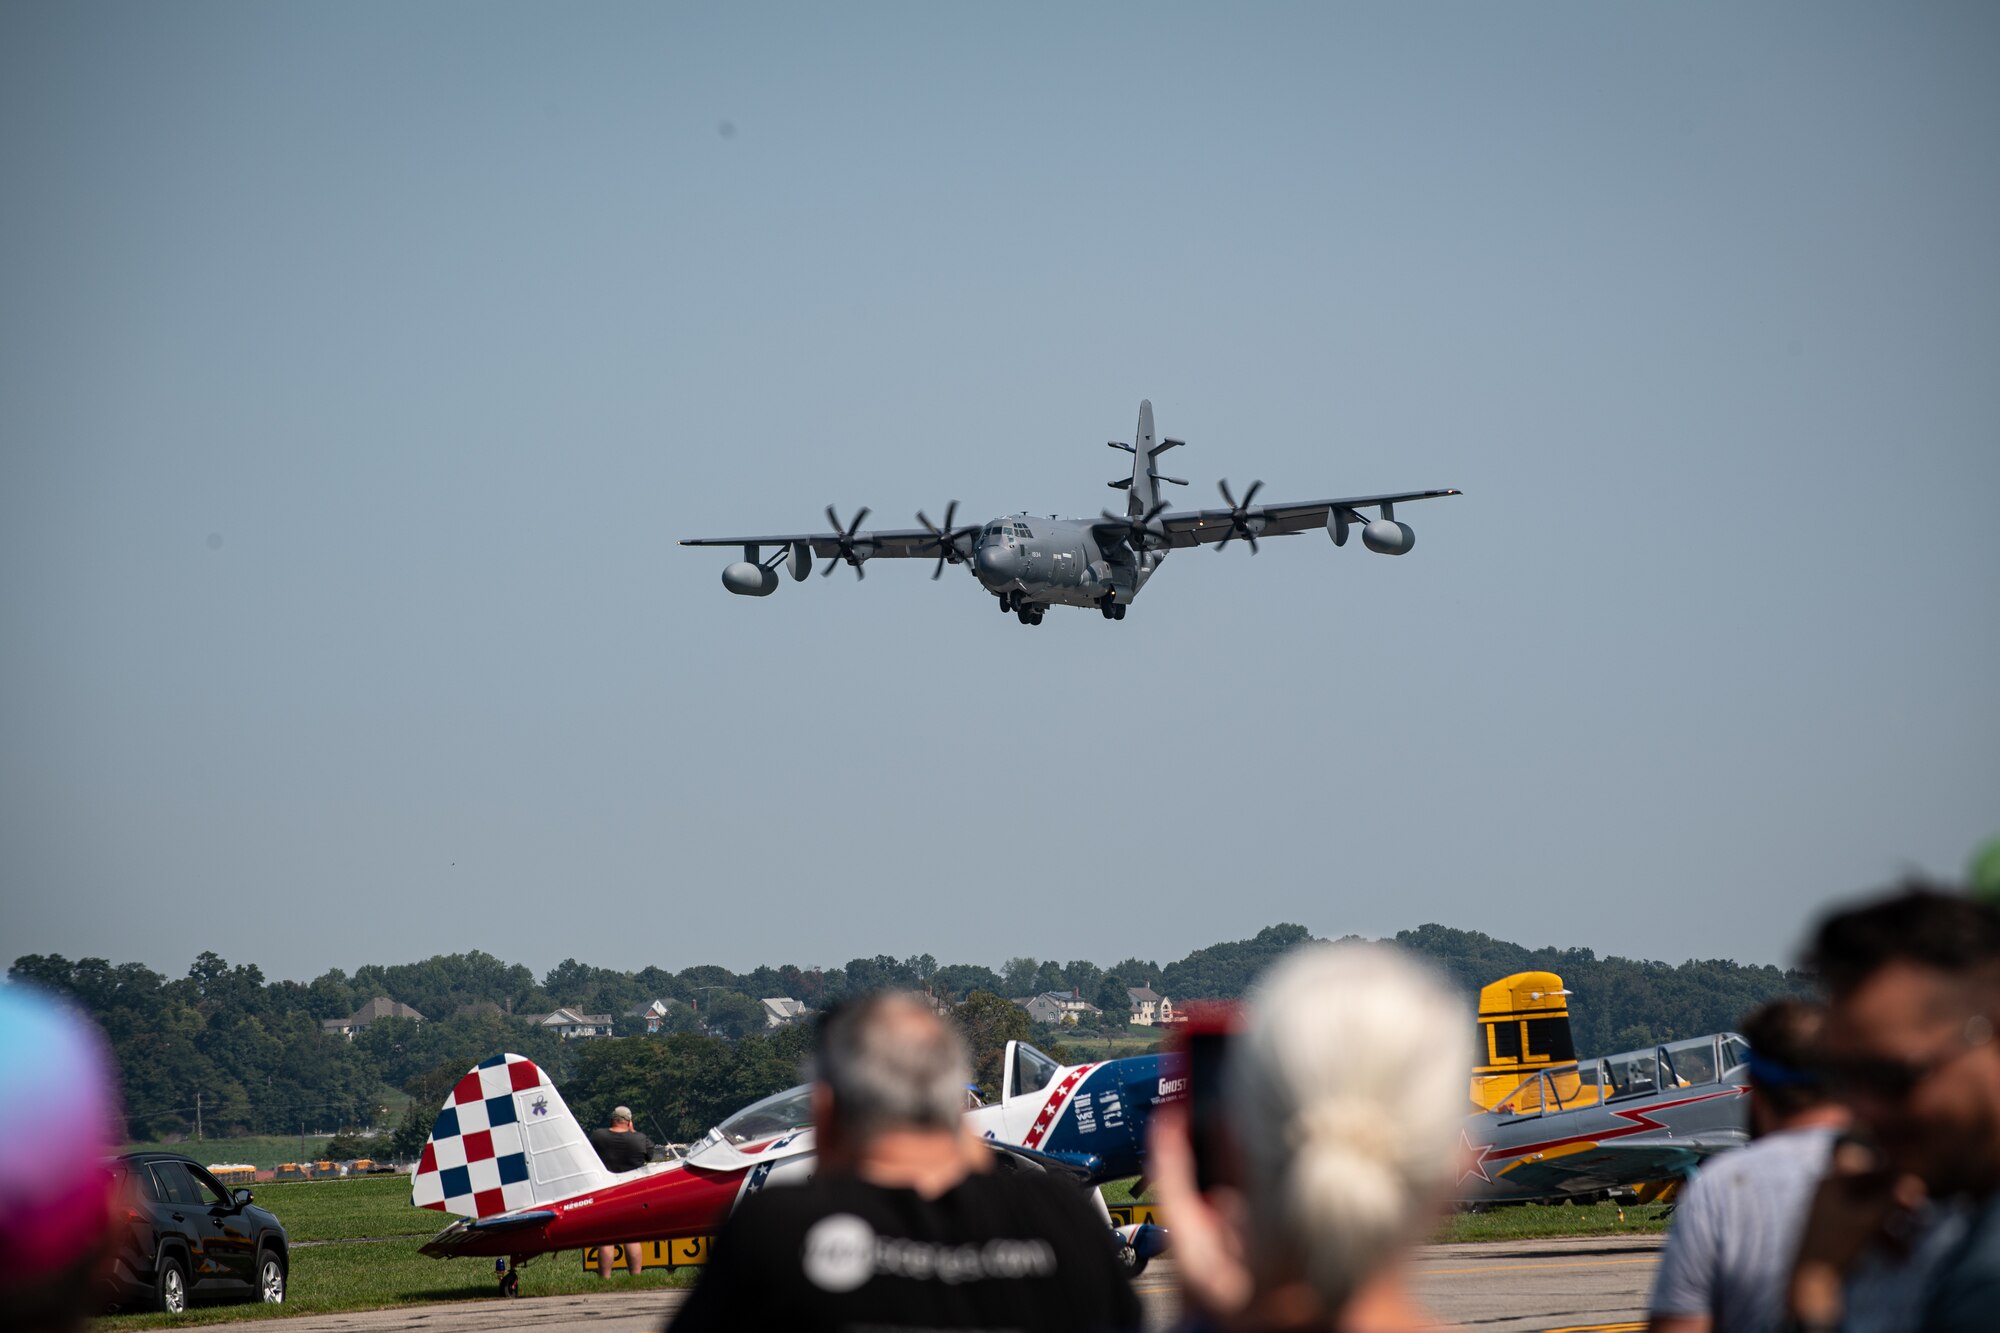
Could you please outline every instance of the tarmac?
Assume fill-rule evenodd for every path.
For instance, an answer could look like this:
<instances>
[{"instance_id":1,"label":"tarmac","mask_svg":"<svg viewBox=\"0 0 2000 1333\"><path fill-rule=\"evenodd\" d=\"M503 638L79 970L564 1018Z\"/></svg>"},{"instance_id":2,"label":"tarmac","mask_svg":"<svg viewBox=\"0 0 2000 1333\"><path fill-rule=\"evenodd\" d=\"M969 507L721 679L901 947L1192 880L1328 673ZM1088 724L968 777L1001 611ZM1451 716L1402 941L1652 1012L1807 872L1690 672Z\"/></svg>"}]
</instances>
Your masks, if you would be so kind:
<instances>
[{"instance_id":1,"label":"tarmac","mask_svg":"<svg viewBox=\"0 0 2000 1333\"><path fill-rule=\"evenodd\" d=\"M1414 1258L1414 1289L1420 1301L1444 1323L1494 1333L1627 1333L1642 1327L1662 1238L1633 1236L1426 1246ZM539 1333L658 1333L685 1297L685 1291L618 1291L615 1277L607 1291L536 1298L467 1300L441 1304L286 1319L283 1333L488 1333L532 1327ZM1170 1328L1180 1312L1171 1259L1161 1259L1137 1279L1149 1331Z\"/></svg>"}]
</instances>

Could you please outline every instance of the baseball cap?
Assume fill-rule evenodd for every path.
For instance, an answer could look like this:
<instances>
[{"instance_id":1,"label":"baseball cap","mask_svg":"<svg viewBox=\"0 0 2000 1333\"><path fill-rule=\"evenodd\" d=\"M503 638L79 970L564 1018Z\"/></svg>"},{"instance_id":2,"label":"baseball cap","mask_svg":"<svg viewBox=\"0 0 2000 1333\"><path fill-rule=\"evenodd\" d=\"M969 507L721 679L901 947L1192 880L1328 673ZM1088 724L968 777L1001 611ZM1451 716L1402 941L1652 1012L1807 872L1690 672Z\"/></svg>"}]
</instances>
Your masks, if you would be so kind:
<instances>
[{"instance_id":1,"label":"baseball cap","mask_svg":"<svg viewBox=\"0 0 2000 1333\"><path fill-rule=\"evenodd\" d=\"M615 1121L620 1120L631 1122L633 1115L628 1107L621 1105L614 1108L611 1114L611 1119Z\"/></svg>"}]
</instances>

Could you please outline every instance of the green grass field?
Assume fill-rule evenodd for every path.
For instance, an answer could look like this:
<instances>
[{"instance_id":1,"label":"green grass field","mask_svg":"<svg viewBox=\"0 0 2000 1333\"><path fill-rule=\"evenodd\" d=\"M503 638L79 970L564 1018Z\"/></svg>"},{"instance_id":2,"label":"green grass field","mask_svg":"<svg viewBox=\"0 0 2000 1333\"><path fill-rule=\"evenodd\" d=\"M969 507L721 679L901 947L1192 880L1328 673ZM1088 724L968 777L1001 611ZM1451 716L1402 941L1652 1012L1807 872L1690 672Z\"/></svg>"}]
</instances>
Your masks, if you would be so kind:
<instances>
[{"instance_id":1,"label":"green grass field","mask_svg":"<svg viewBox=\"0 0 2000 1333\"><path fill-rule=\"evenodd\" d=\"M490 1259L433 1260L416 1253L421 1242L448 1223L445 1215L409 1205L409 1177L374 1177L343 1180L265 1184L255 1187L256 1201L282 1219L293 1242L288 1301L278 1309L258 1304L202 1305L179 1317L151 1314L107 1316L99 1325L109 1331L337 1312L461 1300L498 1300ZM1666 1228L1665 1208L1602 1204L1585 1207L1520 1206L1452 1216L1435 1238L1446 1243L1532 1238L1656 1233ZM583 1270L578 1251L566 1251L538 1259L520 1271L522 1296L561 1294L603 1289L599 1278ZM695 1278L694 1269L615 1275L612 1289L684 1286ZM1132 1202L1131 1180L1107 1184L1104 1197L1113 1205Z\"/></svg>"},{"instance_id":2,"label":"green grass field","mask_svg":"<svg viewBox=\"0 0 2000 1333\"><path fill-rule=\"evenodd\" d=\"M262 1169L272 1169L282 1162L302 1161L300 1135L285 1136L252 1136L190 1140L174 1143L129 1143L122 1146L119 1152L152 1150L180 1153L206 1165L212 1163L246 1163ZM331 1139L330 1135L307 1135L304 1139L305 1160L315 1160L323 1155Z\"/></svg>"},{"instance_id":3,"label":"green grass field","mask_svg":"<svg viewBox=\"0 0 2000 1333\"><path fill-rule=\"evenodd\" d=\"M460 1300L498 1300L491 1259L432 1260L417 1253L419 1244L450 1221L446 1215L410 1206L408 1177L376 1177L333 1181L262 1184L254 1188L256 1201L283 1220L293 1244L287 1303L275 1308L255 1303L195 1306L187 1315L140 1314L108 1316L98 1322L103 1331L316 1314ZM540 1258L520 1270L523 1297L603 1289L606 1284L583 1270L579 1253L572 1250ZM635 1278L620 1271L609 1285L616 1290L684 1285L694 1279L690 1269L647 1271Z\"/></svg>"}]
</instances>

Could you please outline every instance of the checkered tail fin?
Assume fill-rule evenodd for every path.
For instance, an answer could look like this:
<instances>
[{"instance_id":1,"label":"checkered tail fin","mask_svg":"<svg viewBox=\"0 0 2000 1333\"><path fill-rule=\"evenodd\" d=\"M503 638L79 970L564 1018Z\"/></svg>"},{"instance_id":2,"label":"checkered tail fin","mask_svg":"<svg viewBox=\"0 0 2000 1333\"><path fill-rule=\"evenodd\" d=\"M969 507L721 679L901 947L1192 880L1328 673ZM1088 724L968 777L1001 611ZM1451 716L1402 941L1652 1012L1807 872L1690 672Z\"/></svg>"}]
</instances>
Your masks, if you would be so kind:
<instances>
[{"instance_id":1,"label":"checkered tail fin","mask_svg":"<svg viewBox=\"0 0 2000 1333\"><path fill-rule=\"evenodd\" d=\"M504 1053L482 1062L458 1081L437 1117L413 1178L412 1204L475 1218L484 1218L572 1198L613 1183L584 1132L545 1073L526 1057Z\"/></svg>"}]
</instances>

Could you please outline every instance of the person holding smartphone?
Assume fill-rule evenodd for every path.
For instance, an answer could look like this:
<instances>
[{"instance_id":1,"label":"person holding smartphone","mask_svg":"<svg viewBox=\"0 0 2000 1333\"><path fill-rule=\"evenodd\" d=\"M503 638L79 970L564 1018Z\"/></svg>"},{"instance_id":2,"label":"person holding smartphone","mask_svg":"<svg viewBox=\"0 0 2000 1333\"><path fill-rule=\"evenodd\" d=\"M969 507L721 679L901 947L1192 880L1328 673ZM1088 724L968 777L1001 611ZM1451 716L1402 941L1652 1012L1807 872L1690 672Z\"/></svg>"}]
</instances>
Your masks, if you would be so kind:
<instances>
[{"instance_id":1,"label":"person holding smartphone","mask_svg":"<svg viewBox=\"0 0 2000 1333\"><path fill-rule=\"evenodd\" d=\"M1466 1076L1474 1057L1474 1014L1433 971L1392 945L1345 943L1302 947L1277 965L1242 1013L1240 1028L1218 1047L1191 1040L1188 1101L1160 1107L1153 1114L1150 1165L1162 1214L1171 1219L1178 1272L1193 1328L1248 1333L1282 1330L1411 1333L1438 1325L1411 1297L1403 1259L1440 1219L1459 1173Z\"/></svg>"}]
</instances>

